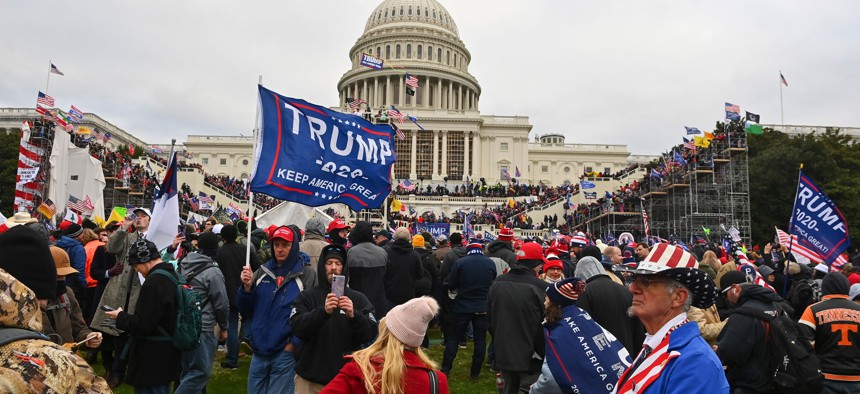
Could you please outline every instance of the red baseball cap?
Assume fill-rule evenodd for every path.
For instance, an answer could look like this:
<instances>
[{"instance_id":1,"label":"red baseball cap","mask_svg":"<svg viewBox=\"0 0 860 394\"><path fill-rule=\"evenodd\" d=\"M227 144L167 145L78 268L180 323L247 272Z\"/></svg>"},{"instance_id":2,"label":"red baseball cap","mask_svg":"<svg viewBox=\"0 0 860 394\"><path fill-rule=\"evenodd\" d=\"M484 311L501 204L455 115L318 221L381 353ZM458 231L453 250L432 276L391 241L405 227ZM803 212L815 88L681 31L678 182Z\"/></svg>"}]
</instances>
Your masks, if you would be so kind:
<instances>
[{"instance_id":1,"label":"red baseball cap","mask_svg":"<svg viewBox=\"0 0 860 394\"><path fill-rule=\"evenodd\" d=\"M279 238L289 242L293 242L294 238L294 233L289 227L283 226L276 229L270 239L273 240L276 238Z\"/></svg>"},{"instance_id":2,"label":"red baseball cap","mask_svg":"<svg viewBox=\"0 0 860 394\"><path fill-rule=\"evenodd\" d=\"M541 261L544 263L548 262L543 255L543 251L542 246L534 242L528 242L524 243L517 255L517 261L526 260L536 260Z\"/></svg>"}]
</instances>

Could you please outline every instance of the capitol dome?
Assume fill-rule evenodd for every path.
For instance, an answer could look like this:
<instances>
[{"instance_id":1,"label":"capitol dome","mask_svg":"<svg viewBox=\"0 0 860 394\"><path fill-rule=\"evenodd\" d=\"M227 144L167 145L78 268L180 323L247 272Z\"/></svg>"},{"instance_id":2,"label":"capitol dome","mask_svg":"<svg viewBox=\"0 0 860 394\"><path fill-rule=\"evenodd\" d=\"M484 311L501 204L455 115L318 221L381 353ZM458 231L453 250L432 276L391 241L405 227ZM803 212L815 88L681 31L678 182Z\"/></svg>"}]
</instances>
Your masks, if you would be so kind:
<instances>
[{"instance_id":1,"label":"capitol dome","mask_svg":"<svg viewBox=\"0 0 860 394\"><path fill-rule=\"evenodd\" d=\"M445 8L435 0L386 0L381 3L371 14L365 26L365 33L379 26L395 23L404 23L412 25L418 23L430 25L440 28L458 38L459 34L457 27L453 19Z\"/></svg>"}]
</instances>

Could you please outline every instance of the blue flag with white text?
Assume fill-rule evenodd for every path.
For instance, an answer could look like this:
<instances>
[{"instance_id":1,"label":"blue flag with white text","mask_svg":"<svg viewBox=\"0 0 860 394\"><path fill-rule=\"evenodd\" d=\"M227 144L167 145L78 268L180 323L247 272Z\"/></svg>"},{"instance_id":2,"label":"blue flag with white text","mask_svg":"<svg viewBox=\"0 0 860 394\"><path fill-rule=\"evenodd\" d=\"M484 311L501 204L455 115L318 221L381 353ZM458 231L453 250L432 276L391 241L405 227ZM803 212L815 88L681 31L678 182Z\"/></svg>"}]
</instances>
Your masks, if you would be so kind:
<instances>
[{"instance_id":1,"label":"blue flag with white text","mask_svg":"<svg viewBox=\"0 0 860 394\"><path fill-rule=\"evenodd\" d=\"M592 182L583 180L583 181L580 182L582 190L583 189L589 189L597 187L595 186L597 185Z\"/></svg>"},{"instance_id":2,"label":"blue flag with white text","mask_svg":"<svg viewBox=\"0 0 860 394\"><path fill-rule=\"evenodd\" d=\"M387 124L373 124L359 116L342 113L298 99L286 97L259 86L260 101L262 117L255 155L255 165L251 180L251 191L310 206L320 206L333 203L343 203L355 210L379 208L383 203L390 190L389 174L396 159L392 130Z\"/></svg>"},{"instance_id":3,"label":"blue flag with white text","mask_svg":"<svg viewBox=\"0 0 860 394\"><path fill-rule=\"evenodd\" d=\"M823 258L825 263L829 265L837 259L841 253L850 246L850 240L847 221L833 201L828 198L814 182L801 171L789 231L793 235L797 235L798 244L816 252Z\"/></svg>"}]
</instances>

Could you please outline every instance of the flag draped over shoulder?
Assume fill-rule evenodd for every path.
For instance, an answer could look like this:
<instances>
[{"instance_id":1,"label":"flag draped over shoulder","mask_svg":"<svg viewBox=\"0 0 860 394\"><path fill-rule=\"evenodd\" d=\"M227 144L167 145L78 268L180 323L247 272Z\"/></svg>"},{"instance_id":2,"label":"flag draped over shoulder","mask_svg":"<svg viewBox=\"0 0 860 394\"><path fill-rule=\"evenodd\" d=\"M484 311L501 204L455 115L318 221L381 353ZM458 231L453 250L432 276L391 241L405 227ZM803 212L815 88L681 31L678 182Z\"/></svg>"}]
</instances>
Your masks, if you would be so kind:
<instances>
[{"instance_id":1,"label":"flag draped over shoulder","mask_svg":"<svg viewBox=\"0 0 860 394\"><path fill-rule=\"evenodd\" d=\"M823 262L830 265L851 245L847 222L833 201L823 193L819 187L801 171L789 230L790 234L797 236L798 244L819 254Z\"/></svg>"},{"instance_id":2,"label":"flag draped over shoulder","mask_svg":"<svg viewBox=\"0 0 860 394\"><path fill-rule=\"evenodd\" d=\"M389 175L396 156L391 128L387 125L378 125L356 116L342 113L298 99L283 96L259 85L261 112L261 125L255 155L255 165L250 184L253 192L266 194L273 197L314 207L334 203L344 203L354 210L379 208L383 203L390 190Z\"/></svg>"},{"instance_id":3,"label":"flag draped over shoulder","mask_svg":"<svg viewBox=\"0 0 860 394\"><path fill-rule=\"evenodd\" d=\"M179 206L177 178L177 155L174 151L172 155L160 188L155 198L149 230L147 233L147 239L153 242L160 249L170 246L177 234L178 227L180 223L179 216Z\"/></svg>"}]
</instances>

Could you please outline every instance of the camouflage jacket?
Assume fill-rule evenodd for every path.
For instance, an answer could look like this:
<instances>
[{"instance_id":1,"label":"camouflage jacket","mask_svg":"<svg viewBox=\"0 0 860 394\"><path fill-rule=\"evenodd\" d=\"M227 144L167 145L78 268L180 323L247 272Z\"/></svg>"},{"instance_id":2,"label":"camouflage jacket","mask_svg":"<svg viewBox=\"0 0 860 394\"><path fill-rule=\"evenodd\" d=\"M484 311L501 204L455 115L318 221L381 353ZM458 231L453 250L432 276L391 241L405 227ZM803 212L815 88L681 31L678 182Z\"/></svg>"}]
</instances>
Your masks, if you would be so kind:
<instances>
[{"instance_id":1,"label":"camouflage jacket","mask_svg":"<svg viewBox=\"0 0 860 394\"><path fill-rule=\"evenodd\" d=\"M22 339L0 346L0 393L45 393L49 392L70 393L107 393L111 391L104 379L98 376L83 358L63 347L46 340L38 339ZM4 327L19 328L39 332L42 328L42 315L35 295L31 290L4 271L0 270L0 326Z\"/></svg>"}]
</instances>

